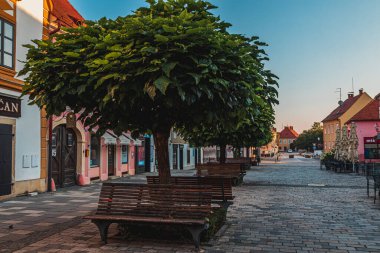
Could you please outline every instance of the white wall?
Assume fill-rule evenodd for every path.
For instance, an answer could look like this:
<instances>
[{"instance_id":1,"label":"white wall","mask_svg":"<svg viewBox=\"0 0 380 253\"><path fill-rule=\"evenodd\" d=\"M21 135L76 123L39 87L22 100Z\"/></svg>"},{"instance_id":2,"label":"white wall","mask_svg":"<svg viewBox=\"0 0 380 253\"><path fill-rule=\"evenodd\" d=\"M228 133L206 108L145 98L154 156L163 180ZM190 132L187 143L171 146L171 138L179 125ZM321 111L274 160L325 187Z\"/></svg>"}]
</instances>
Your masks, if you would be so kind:
<instances>
[{"instance_id":1,"label":"white wall","mask_svg":"<svg viewBox=\"0 0 380 253\"><path fill-rule=\"evenodd\" d=\"M16 25L16 72L20 71L23 67L23 63L19 62L25 60L26 58L27 49L21 45L28 44L32 44L31 40L38 39L42 39L43 23L43 0L25 0L17 2Z\"/></svg>"},{"instance_id":2,"label":"white wall","mask_svg":"<svg viewBox=\"0 0 380 253\"><path fill-rule=\"evenodd\" d=\"M41 157L40 130L40 112L37 106L28 106L28 97L26 96L22 98L21 107L21 117L16 119L15 152L15 180L18 181L36 179L40 178L40 161ZM18 73L23 67L23 63L19 61L24 61L26 58L27 49L21 45L30 44L32 39L42 39L43 21L43 0L29 0L27 1L21 1L17 2L16 27L16 67L15 69ZM15 96L21 95L17 92L5 91L0 91L0 92ZM36 164L32 165L32 155L36 161ZM27 160L26 164L22 164L24 159Z\"/></svg>"},{"instance_id":3,"label":"white wall","mask_svg":"<svg viewBox=\"0 0 380 253\"><path fill-rule=\"evenodd\" d=\"M40 112L37 106L31 106L27 105L28 97L23 97L21 104L21 117L16 119L15 141L15 180L20 181L40 178L40 154L41 150L40 139ZM7 95L18 97L20 93L3 89L0 88L0 93ZM23 166L23 159L25 155L28 160L28 166L26 167ZM33 155L37 162L36 166L32 167L31 161Z\"/></svg>"},{"instance_id":4,"label":"white wall","mask_svg":"<svg viewBox=\"0 0 380 253\"><path fill-rule=\"evenodd\" d=\"M20 181L40 178L40 161L41 157L40 126L40 112L37 106L31 106L27 105L27 97L23 97L21 105L21 117L16 120L16 143L15 166L15 177L16 181ZM31 163L32 157L34 155L37 162L34 166L32 165L24 167L23 164L23 159L24 155L27 160L28 158L28 163Z\"/></svg>"}]
</instances>

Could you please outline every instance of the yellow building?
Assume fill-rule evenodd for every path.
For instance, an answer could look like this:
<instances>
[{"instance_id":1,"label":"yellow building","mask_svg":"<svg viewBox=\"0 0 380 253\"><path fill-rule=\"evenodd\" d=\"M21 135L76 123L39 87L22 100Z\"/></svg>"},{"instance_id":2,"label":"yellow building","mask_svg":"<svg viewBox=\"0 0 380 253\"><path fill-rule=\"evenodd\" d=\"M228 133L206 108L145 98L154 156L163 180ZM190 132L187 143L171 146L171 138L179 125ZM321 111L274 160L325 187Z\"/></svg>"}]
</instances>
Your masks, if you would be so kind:
<instances>
[{"instance_id":1,"label":"yellow building","mask_svg":"<svg viewBox=\"0 0 380 253\"><path fill-rule=\"evenodd\" d=\"M324 147L324 151L328 152L335 147L336 134L336 130L342 128L347 121L351 118L367 105L372 99L367 93L360 89L358 95L356 96L352 93L348 93L348 98L343 102L336 108L323 120L322 119L323 125L323 133Z\"/></svg>"}]
</instances>

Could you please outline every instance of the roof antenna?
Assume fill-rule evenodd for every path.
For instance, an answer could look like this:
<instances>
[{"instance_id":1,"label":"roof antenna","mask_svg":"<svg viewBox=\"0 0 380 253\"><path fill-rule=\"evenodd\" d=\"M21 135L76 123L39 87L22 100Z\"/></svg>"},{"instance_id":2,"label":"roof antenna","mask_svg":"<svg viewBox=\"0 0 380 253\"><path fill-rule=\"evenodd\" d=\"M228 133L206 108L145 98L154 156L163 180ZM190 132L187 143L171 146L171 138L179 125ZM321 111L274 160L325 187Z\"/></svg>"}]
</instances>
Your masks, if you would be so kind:
<instances>
[{"instance_id":1,"label":"roof antenna","mask_svg":"<svg viewBox=\"0 0 380 253\"><path fill-rule=\"evenodd\" d=\"M354 78L352 76L352 92L354 95Z\"/></svg>"},{"instance_id":2,"label":"roof antenna","mask_svg":"<svg viewBox=\"0 0 380 253\"><path fill-rule=\"evenodd\" d=\"M336 93L340 92L339 93L339 97L340 95L338 103L340 106L343 104L342 97L342 89L341 88L337 88L335 92Z\"/></svg>"}]
</instances>

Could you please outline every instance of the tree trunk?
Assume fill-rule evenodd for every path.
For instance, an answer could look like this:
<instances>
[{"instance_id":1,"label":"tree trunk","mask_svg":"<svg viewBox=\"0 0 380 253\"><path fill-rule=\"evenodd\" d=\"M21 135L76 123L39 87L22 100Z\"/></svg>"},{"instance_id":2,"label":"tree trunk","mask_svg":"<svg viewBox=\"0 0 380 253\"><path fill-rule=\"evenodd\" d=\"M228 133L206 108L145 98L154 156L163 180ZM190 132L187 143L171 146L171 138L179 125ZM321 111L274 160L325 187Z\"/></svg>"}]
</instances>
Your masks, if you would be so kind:
<instances>
[{"instance_id":1,"label":"tree trunk","mask_svg":"<svg viewBox=\"0 0 380 253\"><path fill-rule=\"evenodd\" d=\"M171 175L170 171L169 158L169 153L168 140L170 136L170 130L168 131L157 131L153 132L153 134L156 150L158 166L159 180L160 184L169 184Z\"/></svg>"},{"instance_id":2,"label":"tree trunk","mask_svg":"<svg viewBox=\"0 0 380 253\"><path fill-rule=\"evenodd\" d=\"M220 164L225 164L226 162L226 145L221 145L220 148Z\"/></svg>"},{"instance_id":3,"label":"tree trunk","mask_svg":"<svg viewBox=\"0 0 380 253\"><path fill-rule=\"evenodd\" d=\"M249 147L246 147L246 157L249 158Z\"/></svg>"}]
</instances>

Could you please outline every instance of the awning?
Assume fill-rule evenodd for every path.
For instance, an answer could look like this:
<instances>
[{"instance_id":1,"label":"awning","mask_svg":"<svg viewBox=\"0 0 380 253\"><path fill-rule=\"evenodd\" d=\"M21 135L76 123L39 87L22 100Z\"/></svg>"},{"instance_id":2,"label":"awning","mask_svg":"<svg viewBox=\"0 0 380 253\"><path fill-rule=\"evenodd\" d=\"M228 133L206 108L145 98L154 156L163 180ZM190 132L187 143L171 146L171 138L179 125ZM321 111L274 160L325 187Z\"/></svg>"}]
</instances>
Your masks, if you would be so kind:
<instances>
[{"instance_id":1,"label":"awning","mask_svg":"<svg viewBox=\"0 0 380 253\"><path fill-rule=\"evenodd\" d=\"M139 139L133 139L134 145L138 146L142 146L142 141Z\"/></svg>"},{"instance_id":2,"label":"awning","mask_svg":"<svg viewBox=\"0 0 380 253\"><path fill-rule=\"evenodd\" d=\"M117 143L117 137L111 133L107 131L107 132L104 133L102 137L104 138L104 144L109 145L116 145Z\"/></svg>"},{"instance_id":3,"label":"awning","mask_svg":"<svg viewBox=\"0 0 380 253\"><path fill-rule=\"evenodd\" d=\"M126 135L124 132L123 136L129 139L129 141L133 141L133 145L140 146L142 146L142 140L138 139L131 138L133 137L128 133Z\"/></svg>"},{"instance_id":4,"label":"awning","mask_svg":"<svg viewBox=\"0 0 380 253\"><path fill-rule=\"evenodd\" d=\"M123 134L122 135L118 137L120 141L120 144L125 145L130 145L131 141L131 140L127 135Z\"/></svg>"}]
</instances>

